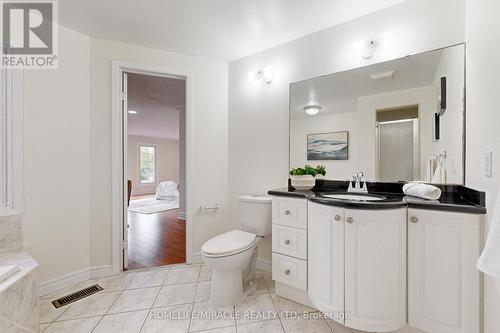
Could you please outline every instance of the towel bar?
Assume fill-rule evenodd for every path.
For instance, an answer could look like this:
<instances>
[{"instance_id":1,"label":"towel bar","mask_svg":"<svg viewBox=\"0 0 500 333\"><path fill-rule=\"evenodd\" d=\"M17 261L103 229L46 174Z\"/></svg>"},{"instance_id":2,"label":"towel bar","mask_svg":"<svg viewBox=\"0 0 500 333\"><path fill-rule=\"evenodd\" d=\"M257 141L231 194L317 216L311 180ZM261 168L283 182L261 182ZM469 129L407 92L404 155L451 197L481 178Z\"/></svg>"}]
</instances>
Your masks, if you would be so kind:
<instances>
[{"instance_id":1,"label":"towel bar","mask_svg":"<svg viewBox=\"0 0 500 333\"><path fill-rule=\"evenodd\" d=\"M215 204L213 205L202 205L200 206L200 210L216 210L220 208L219 204Z\"/></svg>"}]
</instances>

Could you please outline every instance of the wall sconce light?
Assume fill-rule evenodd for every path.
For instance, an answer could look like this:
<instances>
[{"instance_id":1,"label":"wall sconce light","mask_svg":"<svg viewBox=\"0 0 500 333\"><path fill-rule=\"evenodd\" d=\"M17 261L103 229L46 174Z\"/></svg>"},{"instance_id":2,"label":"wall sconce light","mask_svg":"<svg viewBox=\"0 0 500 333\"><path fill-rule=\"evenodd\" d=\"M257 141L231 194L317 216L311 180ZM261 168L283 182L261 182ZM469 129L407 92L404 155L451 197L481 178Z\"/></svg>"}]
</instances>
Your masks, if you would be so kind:
<instances>
[{"instance_id":1,"label":"wall sconce light","mask_svg":"<svg viewBox=\"0 0 500 333\"><path fill-rule=\"evenodd\" d=\"M321 111L322 107L318 105L308 105L303 108L306 113L310 116L314 116L318 114Z\"/></svg>"},{"instance_id":2,"label":"wall sconce light","mask_svg":"<svg viewBox=\"0 0 500 333\"><path fill-rule=\"evenodd\" d=\"M376 42L373 40L368 40L363 47L362 52L362 58L367 59L368 59L372 58L376 50Z\"/></svg>"},{"instance_id":3,"label":"wall sconce light","mask_svg":"<svg viewBox=\"0 0 500 333\"><path fill-rule=\"evenodd\" d=\"M261 80L267 84L270 84L273 80L273 75L272 66L270 65L262 69L260 69L255 72L255 76L256 80Z\"/></svg>"}]
</instances>

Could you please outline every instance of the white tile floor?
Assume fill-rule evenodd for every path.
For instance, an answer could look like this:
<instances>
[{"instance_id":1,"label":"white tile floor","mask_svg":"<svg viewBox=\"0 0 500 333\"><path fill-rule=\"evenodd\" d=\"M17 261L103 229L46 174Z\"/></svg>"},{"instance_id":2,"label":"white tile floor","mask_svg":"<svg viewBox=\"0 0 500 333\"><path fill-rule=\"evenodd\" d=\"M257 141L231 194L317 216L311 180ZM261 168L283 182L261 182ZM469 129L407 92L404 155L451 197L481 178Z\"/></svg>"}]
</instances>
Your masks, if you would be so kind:
<instances>
[{"instance_id":1,"label":"white tile floor","mask_svg":"<svg viewBox=\"0 0 500 333\"><path fill-rule=\"evenodd\" d=\"M296 332L341 333L354 332L332 322L320 318L308 319L303 316L308 313L315 313L315 310L275 295L274 284L269 273L257 271L257 289L242 302L226 309L212 309L209 304L211 271L206 265L177 265L139 271L125 272L118 276L84 282L72 287L41 297L41 333L115 333L186 332L251 333L283 332L292 333ZM105 289L91 296L59 309L54 308L50 301L62 296L95 283L100 285ZM297 317L290 317L290 312L302 314Z\"/></svg>"}]
</instances>

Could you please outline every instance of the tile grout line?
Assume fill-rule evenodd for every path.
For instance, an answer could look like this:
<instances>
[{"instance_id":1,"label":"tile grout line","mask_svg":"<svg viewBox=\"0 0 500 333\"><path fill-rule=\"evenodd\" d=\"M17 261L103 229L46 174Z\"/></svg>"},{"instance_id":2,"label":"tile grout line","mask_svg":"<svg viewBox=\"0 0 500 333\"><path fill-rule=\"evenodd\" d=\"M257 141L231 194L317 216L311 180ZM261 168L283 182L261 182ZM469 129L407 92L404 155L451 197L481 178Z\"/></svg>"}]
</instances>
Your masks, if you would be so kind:
<instances>
[{"instance_id":1,"label":"tile grout line","mask_svg":"<svg viewBox=\"0 0 500 333\"><path fill-rule=\"evenodd\" d=\"M137 273L135 273L133 277L128 282L120 292L119 294L113 302L102 316L98 322L92 330L91 333L97 328L100 323L109 312L110 310L117 301L123 294L126 289L127 291L127 288L137 276ZM117 276L119 276L118 274ZM96 283L98 283L97 281Z\"/></svg>"},{"instance_id":2,"label":"tile grout line","mask_svg":"<svg viewBox=\"0 0 500 333\"><path fill-rule=\"evenodd\" d=\"M195 292L191 308L191 313L189 322L187 330L187 332L190 332L192 320L193 315L196 296L198 289L199 281L201 274L201 265L200 265L197 279L196 283Z\"/></svg>"},{"instance_id":3,"label":"tile grout line","mask_svg":"<svg viewBox=\"0 0 500 333\"><path fill-rule=\"evenodd\" d=\"M162 287L167 286L189 284L195 282L186 282L170 284L166 284L167 277L171 270L171 268L160 268L167 272L160 286L151 286L139 288L135 288L127 289L140 272L151 272L155 270L151 269L138 270L135 272L128 272L127 274L133 275L130 279L124 286L118 290L104 290L105 293L118 293L112 304L107 309L103 315L92 315L65 319L63 320L59 320L73 304L71 304L53 320L39 324L48 325L42 330L44 331L57 322L95 318L99 318L99 320L91 331L93 332L104 318L104 316L110 316L116 314L135 312L144 311L148 310L148 314L153 309L162 307L154 307L154 304L158 298ZM149 308L124 311L110 313L111 308L115 305L120 297L127 291L145 289L150 289L152 288L159 288L158 292L155 297L152 304ZM198 291L198 287L201 276L201 269L203 265L193 265L199 268L196 284L195 297ZM196 303L194 299L192 302L179 304L172 304L168 306L173 306L191 304L191 310L193 310ZM99 281L105 278L117 277L121 274L92 280L88 280L93 283L99 283ZM147 315L141 327L141 331L147 319ZM45 298L40 300L49 301L52 299L50 298ZM189 325L189 330L190 328L192 319L191 315ZM174 268L181 269L185 267L180 266Z\"/></svg>"},{"instance_id":4,"label":"tile grout line","mask_svg":"<svg viewBox=\"0 0 500 333\"><path fill-rule=\"evenodd\" d=\"M148 311L146 317L145 317L139 330L139 333L142 331L148 318L150 315L154 305L157 299L170 272L170 268L164 270L166 270L166 273L161 285L159 288L158 292L150 306L147 310Z\"/></svg>"},{"instance_id":5,"label":"tile grout line","mask_svg":"<svg viewBox=\"0 0 500 333\"><path fill-rule=\"evenodd\" d=\"M269 287L268 287L267 286L267 282L265 280L266 284L267 289L268 288L269 294L269 295L271 298L271 300L275 308L277 313L278 319L282 328L283 332L286 332L284 325L282 321L282 317L278 311L278 307L277 307L275 302L272 296L270 290L269 292Z\"/></svg>"},{"instance_id":6,"label":"tile grout line","mask_svg":"<svg viewBox=\"0 0 500 333\"><path fill-rule=\"evenodd\" d=\"M157 299L170 272L170 268L164 270L166 270L166 273L161 285L158 290L158 292L155 297L151 305L147 311L148 311L146 317L145 317L139 330L139 333L142 331L148 318L150 315L154 305Z\"/></svg>"},{"instance_id":7,"label":"tile grout line","mask_svg":"<svg viewBox=\"0 0 500 333\"><path fill-rule=\"evenodd\" d=\"M45 330L60 318L74 303L72 303L68 305L65 310L53 320L48 323L49 324L45 329ZM52 300L51 303L52 305ZM43 323L38 323L41 324ZM46 324L45 322L44 324Z\"/></svg>"},{"instance_id":8,"label":"tile grout line","mask_svg":"<svg viewBox=\"0 0 500 333\"><path fill-rule=\"evenodd\" d=\"M88 316L81 317L71 318L64 320L58 320L72 305L76 303L77 302L73 302L54 320L49 324L49 326L53 324L52 323L65 321L72 320L80 319L93 318L106 315L109 310L111 307L108 309L104 315ZM126 288L131 282L134 278L137 273L134 274L134 275L126 285L125 285L123 290L101 290L105 293L117 292L121 292L120 293L111 306L115 303L118 298L123 292ZM98 285L98 281L104 279L102 278L100 279L93 279L96 285L97 283ZM118 277L119 275L115 276ZM90 281L92 280L87 280Z\"/></svg>"},{"instance_id":9,"label":"tile grout line","mask_svg":"<svg viewBox=\"0 0 500 333\"><path fill-rule=\"evenodd\" d=\"M236 333L238 332L238 327L236 319L236 307L237 306L233 305L234 321L235 325L235 329Z\"/></svg>"}]
</instances>

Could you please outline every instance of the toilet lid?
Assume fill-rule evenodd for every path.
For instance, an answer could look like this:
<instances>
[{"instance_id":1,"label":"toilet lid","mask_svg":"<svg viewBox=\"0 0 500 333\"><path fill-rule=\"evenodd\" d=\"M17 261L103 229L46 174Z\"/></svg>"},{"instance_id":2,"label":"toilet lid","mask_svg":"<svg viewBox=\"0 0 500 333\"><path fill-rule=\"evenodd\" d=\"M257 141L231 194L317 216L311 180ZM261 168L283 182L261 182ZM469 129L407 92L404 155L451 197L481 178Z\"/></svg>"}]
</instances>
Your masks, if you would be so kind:
<instances>
[{"instance_id":1,"label":"toilet lid","mask_svg":"<svg viewBox=\"0 0 500 333\"><path fill-rule=\"evenodd\" d=\"M249 247L255 242L256 236L255 234L238 230L233 230L217 236L211 239L204 243L202 247L202 251L207 254L216 255L220 255L232 253Z\"/></svg>"}]
</instances>

